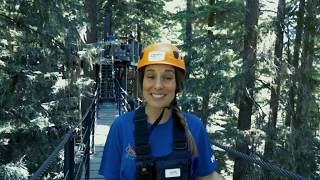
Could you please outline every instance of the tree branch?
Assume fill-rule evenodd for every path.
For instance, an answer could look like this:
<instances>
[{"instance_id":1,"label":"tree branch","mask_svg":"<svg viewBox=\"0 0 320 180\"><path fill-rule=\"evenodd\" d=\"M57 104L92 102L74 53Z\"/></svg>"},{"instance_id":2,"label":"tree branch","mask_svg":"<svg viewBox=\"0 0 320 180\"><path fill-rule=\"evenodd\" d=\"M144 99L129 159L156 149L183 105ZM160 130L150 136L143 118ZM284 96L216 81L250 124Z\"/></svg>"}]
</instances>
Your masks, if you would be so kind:
<instances>
[{"instance_id":1,"label":"tree branch","mask_svg":"<svg viewBox=\"0 0 320 180\"><path fill-rule=\"evenodd\" d=\"M266 82L260 79L256 79L256 81L260 82L263 86L261 87L267 87L265 88L271 89L270 83L266 83Z\"/></svg>"}]
</instances>

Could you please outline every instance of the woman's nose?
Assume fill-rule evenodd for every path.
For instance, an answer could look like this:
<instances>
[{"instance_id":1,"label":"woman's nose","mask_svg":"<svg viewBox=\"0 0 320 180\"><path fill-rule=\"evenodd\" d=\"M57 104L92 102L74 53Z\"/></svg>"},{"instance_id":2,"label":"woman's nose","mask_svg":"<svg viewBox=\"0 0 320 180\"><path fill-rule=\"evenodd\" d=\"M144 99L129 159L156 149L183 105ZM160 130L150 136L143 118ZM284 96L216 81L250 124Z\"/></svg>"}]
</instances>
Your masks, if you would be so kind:
<instances>
[{"instance_id":1,"label":"woman's nose","mask_svg":"<svg viewBox=\"0 0 320 180\"><path fill-rule=\"evenodd\" d=\"M163 86L162 78L156 78L155 85L156 90L157 89L161 89Z\"/></svg>"}]
</instances>

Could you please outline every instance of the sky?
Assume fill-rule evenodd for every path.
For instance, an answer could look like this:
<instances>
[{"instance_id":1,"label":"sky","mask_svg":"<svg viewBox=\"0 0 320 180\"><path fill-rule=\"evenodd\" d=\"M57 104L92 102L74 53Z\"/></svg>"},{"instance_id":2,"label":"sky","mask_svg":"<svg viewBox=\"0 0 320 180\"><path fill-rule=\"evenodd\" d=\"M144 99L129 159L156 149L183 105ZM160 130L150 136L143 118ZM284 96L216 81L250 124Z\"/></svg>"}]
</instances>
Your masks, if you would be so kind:
<instances>
[{"instance_id":1,"label":"sky","mask_svg":"<svg viewBox=\"0 0 320 180\"><path fill-rule=\"evenodd\" d=\"M186 0L174 0L170 2L167 2L165 6L165 10L167 10L173 12L178 10L180 9L178 8L183 9L186 7Z\"/></svg>"}]
</instances>

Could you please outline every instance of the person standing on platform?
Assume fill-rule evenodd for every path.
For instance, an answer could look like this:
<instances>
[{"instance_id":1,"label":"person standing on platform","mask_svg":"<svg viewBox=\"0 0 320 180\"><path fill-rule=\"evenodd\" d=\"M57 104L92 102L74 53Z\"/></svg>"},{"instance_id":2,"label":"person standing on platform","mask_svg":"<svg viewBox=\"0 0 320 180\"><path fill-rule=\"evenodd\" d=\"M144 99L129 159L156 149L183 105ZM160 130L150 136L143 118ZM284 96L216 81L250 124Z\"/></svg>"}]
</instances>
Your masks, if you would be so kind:
<instances>
[{"instance_id":1,"label":"person standing on platform","mask_svg":"<svg viewBox=\"0 0 320 180\"><path fill-rule=\"evenodd\" d=\"M217 165L209 139L201 120L196 116L190 113L181 111L177 103L176 95L183 90L184 82L186 71L184 60L179 49L175 46L170 44L153 44L145 47L137 66L137 73L138 87L144 101L143 105L134 111L128 112L118 117L113 123L110 129L104 149L103 156L100 167L99 174L103 175L107 180L121 179L126 180L149 180L160 180L169 178L185 180L198 179L218 180L223 179L217 172Z\"/></svg>"}]
</instances>

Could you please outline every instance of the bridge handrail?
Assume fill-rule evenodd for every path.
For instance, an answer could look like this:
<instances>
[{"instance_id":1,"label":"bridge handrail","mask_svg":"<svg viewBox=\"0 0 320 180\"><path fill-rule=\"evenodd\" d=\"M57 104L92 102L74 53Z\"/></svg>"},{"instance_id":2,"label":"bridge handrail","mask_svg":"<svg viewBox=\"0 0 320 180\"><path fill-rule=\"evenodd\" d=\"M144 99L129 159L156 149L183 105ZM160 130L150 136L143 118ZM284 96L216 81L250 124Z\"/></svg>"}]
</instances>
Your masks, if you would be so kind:
<instances>
[{"instance_id":1,"label":"bridge handrail","mask_svg":"<svg viewBox=\"0 0 320 180\"><path fill-rule=\"evenodd\" d=\"M265 169L266 169L274 173L283 177L287 177L292 179L301 180L305 180L308 178L303 177L285 169L279 167L270 163L260 160L255 159L255 158L241 152L240 152L228 147L215 142L212 140L210 140L212 145L216 146L226 151L230 156L234 156L239 157L242 159L249 161L250 163L254 163Z\"/></svg>"},{"instance_id":2,"label":"bridge handrail","mask_svg":"<svg viewBox=\"0 0 320 180\"><path fill-rule=\"evenodd\" d=\"M89 106L87 107L91 107L89 108L88 108L86 112L83 116L81 120L78 124L78 125L73 128L73 129L81 127L82 124L85 120L88 115L91 111L91 110L90 108L96 103L99 97L99 91L100 87L98 85L95 91L94 97L91 102Z\"/></svg>"},{"instance_id":3,"label":"bridge handrail","mask_svg":"<svg viewBox=\"0 0 320 180\"><path fill-rule=\"evenodd\" d=\"M95 107L99 97L99 90L100 86L98 85L95 91L95 94L93 99L89 107L79 123L68 131L64 136L62 141L59 144L52 152L49 156L41 165L38 169L30 178L30 180L36 180L43 176L43 174L58 156L58 154L63 148L64 147L66 151L70 151L73 152L73 158L69 159L70 160L68 161L73 161L73 162L67 162L68 160L67 158L65 158L64 169L65 175L65 179L69 177L73 177L74 175L72 171L70 174L70 169L71 167L73 172L73 166L69 167L66 167L66 162L69 166L70 164L68 163L74 163L74 143L74 137L78 129L81 128L87 119L90 114L93 118L95 117L91 113ZM86 142L86 144L85 153L83 158L88 158L84 156L86 153L88 154L90 150L90 144L90 140ZM85 135L87 135L87 128L92 126L94 121L92 121L87 127L85 131ZM90 132L88 132L89 137L90 139ZM65 156L66 154L71 152L65 152ZM79 165L82 167L83 163ZM69 147L72 145L73 147ZM88 176L87 174L86 172L86 176Z\"/></svg>"},{"instance_id":4,"label":"bridge handrail","mask_svg":"<svg viewBox=\"0 0 320 180\"><path fill-rule=\"evenodd\" d=\"M46 171L49 166L57 156L59 152L64 146L67 142L73 133L72 130L69 130L67 134L65 135L63 139L59 144L49 156L42 164L38 169L32 176L30 179L31 180L35 180L42 176L45 171Z\"/></svg>"},{"instance_id":5,"label":"bridge handrail","mask_svg":"<svg viewBox=\"0 0 320 180\"><path fill-rule=\"evenodd\" d=\"M115 78L116 85L119 90L117 94L118 98L119 98L117 102L118 102L119 115L123 113L123 112L127 112L127 111L132 108L131 107L128 101L127 102L128 93L121 87L120 82L116 79Z\"/></svg>"}]
</instances>

